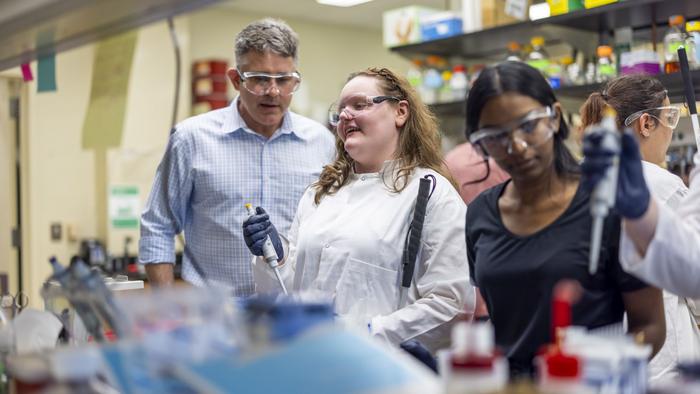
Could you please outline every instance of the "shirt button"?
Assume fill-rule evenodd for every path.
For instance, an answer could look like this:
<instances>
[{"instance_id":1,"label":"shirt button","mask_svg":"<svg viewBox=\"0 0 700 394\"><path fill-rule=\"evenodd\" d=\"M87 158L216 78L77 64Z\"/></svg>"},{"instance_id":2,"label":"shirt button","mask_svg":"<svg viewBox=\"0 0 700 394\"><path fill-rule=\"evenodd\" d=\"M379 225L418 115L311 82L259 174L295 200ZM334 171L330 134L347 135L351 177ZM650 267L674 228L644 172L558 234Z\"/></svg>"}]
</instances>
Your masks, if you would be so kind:
<instances>
[{"instance_id":1,"label":"shirt button","mask_svg":"<svg viewBox=\"0 0 700 394\"><path fill-rule=\"evenodd\" d=\"M365 176L361 176L360 180L361 179L363 181L367 178Z\"/></svg>"},{"instance_id":2,"label":"shirt button","mask_svg":"<svg viewBox=\"0 0 700 394\"><path fill-rule=\"evenodd\" d=\"M330 246L331 245L327 243L323 246L326 248L329 248Z\"/></svg>"}]
</instances>

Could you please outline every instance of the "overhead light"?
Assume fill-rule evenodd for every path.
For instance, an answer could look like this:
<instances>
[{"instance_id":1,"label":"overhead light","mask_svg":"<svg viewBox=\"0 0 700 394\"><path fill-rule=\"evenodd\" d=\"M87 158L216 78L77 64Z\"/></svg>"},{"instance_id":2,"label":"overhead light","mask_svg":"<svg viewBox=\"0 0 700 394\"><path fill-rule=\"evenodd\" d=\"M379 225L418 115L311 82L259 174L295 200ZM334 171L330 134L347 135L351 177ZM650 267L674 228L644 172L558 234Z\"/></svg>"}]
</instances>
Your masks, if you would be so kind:
<instances>
[{"instance_id":1,"label":"overhead light","mask_svg":"<svg viewBox=\"0 0 700 394\"><path fill-rule=\"evenodd\" d=\"M354 6L372 1L373 0L316 0L316 2L320 4L341 7L349 7Z\"/></svg>"}]
</instances>

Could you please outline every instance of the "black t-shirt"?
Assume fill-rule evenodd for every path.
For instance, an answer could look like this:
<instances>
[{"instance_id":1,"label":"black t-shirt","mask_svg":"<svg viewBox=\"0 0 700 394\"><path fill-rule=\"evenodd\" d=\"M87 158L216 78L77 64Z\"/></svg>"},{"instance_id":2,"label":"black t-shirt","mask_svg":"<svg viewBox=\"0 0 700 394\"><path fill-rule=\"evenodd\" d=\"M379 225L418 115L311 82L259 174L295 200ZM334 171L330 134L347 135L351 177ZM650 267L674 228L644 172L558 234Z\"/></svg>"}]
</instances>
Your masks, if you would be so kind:
<instances>
[{"instance_id":1,"label":"black t-shirt","mask_svg":"<svg viewBox=\"0 0 700 394\"><path fill-rule=\"evenodd\" d=\"M583 287L583 296L572 308L573 325L595 328L623 321L624 308L621 293L642 289L648 285L622 271L618 259L620 228L620 218L611 214L606 220L597 274L591 276L588 272L589 253L592 222L589 209L589 193L579 187L568 208L552 224L529 236L518 236L511 233L503 224L498 206L498 201L508 182L484 192L469 205L466 218L467 250L472 283L480 289L494 326L496 343L510 360L511 376L532 373L532 360L542 345L551 342L551 303L553 287L562 278L576 279Z\"/></svg>"}]
</instances>

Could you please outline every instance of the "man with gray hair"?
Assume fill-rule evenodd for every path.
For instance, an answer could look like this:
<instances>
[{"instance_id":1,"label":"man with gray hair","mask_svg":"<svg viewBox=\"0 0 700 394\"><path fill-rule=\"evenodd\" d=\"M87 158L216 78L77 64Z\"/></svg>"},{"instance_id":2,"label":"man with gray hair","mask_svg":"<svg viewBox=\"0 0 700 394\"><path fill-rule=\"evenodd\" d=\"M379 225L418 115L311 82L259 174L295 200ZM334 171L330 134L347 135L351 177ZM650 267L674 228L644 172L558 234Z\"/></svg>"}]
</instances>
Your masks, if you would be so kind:
<instances>
[{"instance_id":1,"label":"man with gray hair","mask_svg":"<svg viewBox=\"0 0 700 394\"><path fill-rule=\"evenodd\" d=\"M297 68L297 35L285 22L273 19L264 19L249 24L237 36L235 42L235 67L228 70L227 75L239 94L229 106L187 119L177 125L171 136L164 156L158 168L152 190L141 218L141 237L139 247L139 262L145 265L149 281L158 286L173 284L174 237L183 231L186 239L183 258L182 277L194 285L222 285L232 289L235 296L246 296L255 293L257 286L252 267L252 257L245 243L242 225L248 216L244 203L268 207L270 218L285 235L296 212L297 204L306 187L317 180L324 165L331 162L335 155L334 137L323 125L288 110L293 94L301 84L301 76Z\"/></svg>"}]
</instances>

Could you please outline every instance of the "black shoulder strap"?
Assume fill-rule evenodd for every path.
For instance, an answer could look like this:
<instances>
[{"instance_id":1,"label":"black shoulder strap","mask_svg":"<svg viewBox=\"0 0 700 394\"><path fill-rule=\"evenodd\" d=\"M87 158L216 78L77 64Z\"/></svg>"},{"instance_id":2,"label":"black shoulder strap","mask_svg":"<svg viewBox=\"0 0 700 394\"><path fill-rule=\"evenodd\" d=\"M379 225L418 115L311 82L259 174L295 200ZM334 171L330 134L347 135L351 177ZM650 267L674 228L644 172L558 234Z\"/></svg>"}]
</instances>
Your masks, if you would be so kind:
<instances>
[{"instance_id":1,"label":"black shoulder strap","mask_svg":"<svg viewBox=\"0 0 700 394\"><path fill-rule=\"evenodd\" d=\"M427 175L419 180L419 187L413 217L406 237L402 259L402 281L401 286L408 288L410 287L414 272L416 260L421 241L423 224L425 219L428 201L435 186L436 180L433 175Z\"/></svg>"}]
</instances>

